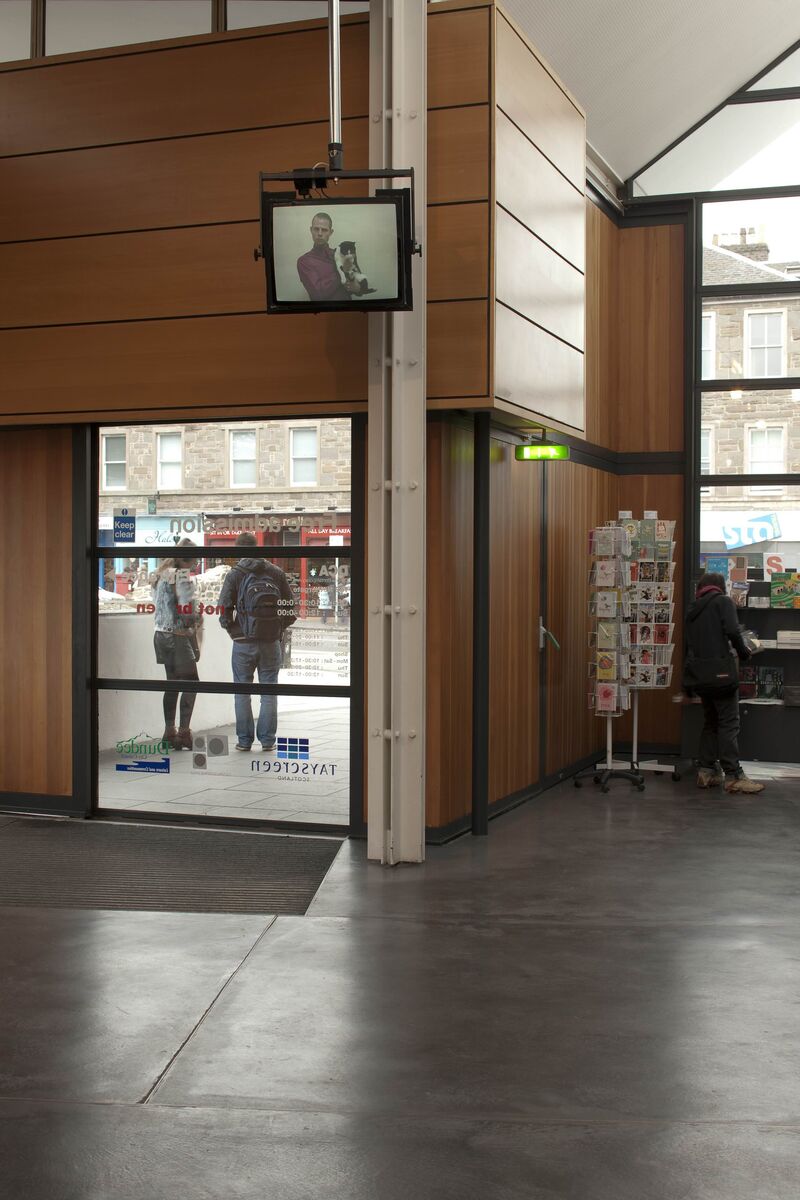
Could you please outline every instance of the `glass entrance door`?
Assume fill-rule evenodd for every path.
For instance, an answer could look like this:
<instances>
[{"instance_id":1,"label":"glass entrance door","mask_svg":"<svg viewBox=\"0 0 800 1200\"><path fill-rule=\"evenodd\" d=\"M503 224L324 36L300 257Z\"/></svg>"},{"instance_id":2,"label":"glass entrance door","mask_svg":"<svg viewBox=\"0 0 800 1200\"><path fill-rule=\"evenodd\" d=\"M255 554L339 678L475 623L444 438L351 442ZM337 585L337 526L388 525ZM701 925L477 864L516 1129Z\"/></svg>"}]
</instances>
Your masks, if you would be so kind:
<instances>
[{"instance_id":1,"label":"glass entrance door","mask_svg":"<svg viewBox=\"0 0 800 1200\"><path fill-rule=\"evenodd\" d=\"M355 455L361 468L361 442L348 419L101 428L98 432L97 540L93 557L98 594L96 630L97 810L143 816L346 829L361 826L361 722L350 722L354 689L360 713L360 666L354 677L352 646L361 644L361 542L351 506L351 464Z\"/></svg>"}]
</instances>

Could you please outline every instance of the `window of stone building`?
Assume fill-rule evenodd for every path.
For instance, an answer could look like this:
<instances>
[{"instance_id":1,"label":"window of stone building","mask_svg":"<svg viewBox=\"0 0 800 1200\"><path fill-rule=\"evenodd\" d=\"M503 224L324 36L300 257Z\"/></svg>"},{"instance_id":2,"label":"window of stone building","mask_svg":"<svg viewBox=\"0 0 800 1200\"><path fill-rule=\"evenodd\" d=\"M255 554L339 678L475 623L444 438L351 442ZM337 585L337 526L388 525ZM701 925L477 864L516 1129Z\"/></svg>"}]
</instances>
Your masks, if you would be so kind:
<instances>
[{"instance_id":1,"label":"window of stone building","mask_svg":"<svg viewBox=\"0 0 800 1200\"><path fill-rule=\"evenodd\" d=\"M180 432L157 433L157 488L171 490L180 489L182 485L182 436Z\"/></svg>"},{"instance_id":2,"label":"window of stone building","mask_svg":"<svg viewBox=\"0 0 800 1200\"><path fill-rule=\"evenodd\" d=\"M229 437L230 457L229 465L230 471L230 487L235 488L255 487L257 482L257 436L255 428L254 429L232 430Z\"/></svg>"},{"instance_id":3,"label":"window of stone building","mask_svg":"<svg viewBox=\"0 0 800 1200\"><path fill-rule=\"evenodd\" d=\"M46 0L45 34L47 55L52 55L208 33L212 27L212 0Z\"/></svg>"},{"instance_id":4,"label":"window of stone building","mask_svg":"<svg viewBox=\"0 0 800 1200\"><path fill-rule=\"evenodd\" d=\"M702 378L707 379L715 378L716 372L715 352L716 316L715 312L707 312L702 314Z\"/></svg>"},{"instance_id":5,"label":"window of stone building","mask_svg":"<svg viewBox=\"0 0 800 1200\"><path fill-rule=\"evenodd\" d=\"M713 429L709 426L703 426L701 429L700 448L700 467L701 475L709 475L713 473ZM710 495L713 489L706 487L701 487L701 495Z\"/></svg>"},{"instance_id":6,"label":"window of stone building","mask_svg":"<svg viewBox=\"0 0 800 1200\"><path fill-rule=\"evenodd\" d=\"M292 486L315 486L318 482L318 431L316 427L303 427L290 429L290 481Z\"/></svg>"},{"instance_id":7,"label":"window of stone building","mask_svg":"<svg viewBox=\"0 0 800 1200\"><path fill-rule=\"evenodd\" d=\"M103 490L124 490L127 482L126 434L122 433L105 435L101 439L102 453L102 484Z\"/></svg>"},{"instance_id":8,"label":"window of stone building","mask_svg":"<svg viewBox=\"0 0 800 1200\"><path fill-rule=\"evenodd\" d=\"M4 0L0 5L0 61L11 61L30 57L31 37L31 0Z\"/></svg>"},{"instance_id":9,"label":"window of stone building","mask_svg":"<svg viewBox=\"0 0 800 1200\"><path fill-rule=\"evenodd\" d=\"M786 374L785 359L785 343L786 309L781 309L748 311L746 317L745 356L744 373L747 378L779 377Z\"/></svg>"},{"instance_id":10,"label":"window of stone building","mask_svg":"<svg viewBox=\"0 0 800 1200\"><path fill-rule=\"evenodd\" d=\"M762 420L746 428L747 439L746 472L752 475L779 473L786 473L786 428L782 425L770 424ZM782 491L781 486L752 485L750 491L756 494L771 494Z\"/></svg>"}]
</instances>

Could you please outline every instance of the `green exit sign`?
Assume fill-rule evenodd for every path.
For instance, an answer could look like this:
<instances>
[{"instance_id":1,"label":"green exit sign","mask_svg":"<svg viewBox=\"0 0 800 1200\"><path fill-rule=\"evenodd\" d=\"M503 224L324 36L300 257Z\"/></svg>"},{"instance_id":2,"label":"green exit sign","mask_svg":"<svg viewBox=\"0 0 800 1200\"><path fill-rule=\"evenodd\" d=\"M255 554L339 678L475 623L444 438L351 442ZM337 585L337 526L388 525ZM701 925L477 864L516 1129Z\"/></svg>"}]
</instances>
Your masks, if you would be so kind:
<instances>
[{"instance_id":1,"label":"green exit sign","mask_svg":"<svg viewBox=\"0 0 800 1200\"><path fill-rule=\"evenodd\" d=\"M570 455L569 445L532 444L515 447L515 457L518 461L541 460L556 460L569 459Z\"/></svg>"}]
</instances>

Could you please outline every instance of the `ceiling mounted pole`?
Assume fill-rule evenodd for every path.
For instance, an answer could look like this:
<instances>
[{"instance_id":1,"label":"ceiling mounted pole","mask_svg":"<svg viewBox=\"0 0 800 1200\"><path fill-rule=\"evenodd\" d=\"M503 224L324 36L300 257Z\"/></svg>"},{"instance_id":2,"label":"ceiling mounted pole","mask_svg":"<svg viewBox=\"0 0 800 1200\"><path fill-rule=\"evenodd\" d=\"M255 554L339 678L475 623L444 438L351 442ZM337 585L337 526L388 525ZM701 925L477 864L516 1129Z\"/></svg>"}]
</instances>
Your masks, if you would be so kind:
<instances>
[{"instance_id":1,"label":"ceiling mounted pole","mask_svg":"<svg viewBox=\"0 0 800 1200\"><path fill-rule=\"evenodd\" d=\"M329 81L330 140L328 148L329 165L332 170L341 170L343 166L342 126L341 121L341 49L340 0L328 0Z\"/></svg>"}]
</instances>

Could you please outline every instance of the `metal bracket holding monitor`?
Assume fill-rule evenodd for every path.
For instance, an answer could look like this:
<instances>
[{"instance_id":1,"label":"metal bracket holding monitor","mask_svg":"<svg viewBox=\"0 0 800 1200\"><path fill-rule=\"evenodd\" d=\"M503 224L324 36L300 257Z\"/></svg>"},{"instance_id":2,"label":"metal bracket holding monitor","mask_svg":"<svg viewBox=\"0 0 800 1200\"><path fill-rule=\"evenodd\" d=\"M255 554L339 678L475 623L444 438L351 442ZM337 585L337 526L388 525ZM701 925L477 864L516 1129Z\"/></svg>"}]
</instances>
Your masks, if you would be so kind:
<instances>
[{"instance_id":1,"label":"metal bracket holding monitor","mask_svg":"<svg viewBox=\"0 0 800 1200\"><path fill-rule=\"evenodd\" d=\"M324 193L331 182L337 183L341 180L383 180L406 179L410 180L411 202L411 253L422 255L422 246L416 241L415 218L415 189L413 168L346 170L337 171L333 174L324 164L308 168L298 168L288 172L259 172L259 195L258 208L260 213L265 183L288 182L293 184L297 197L301 199L311 199L311 193L315 191ZM254 250L254 260L264 259L263 236L258 246Z\"/></svg>"}]
</instances>

